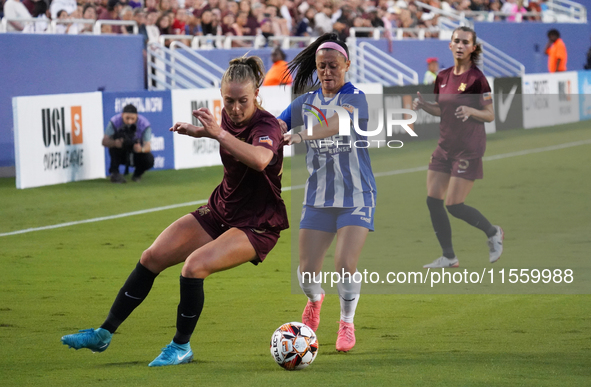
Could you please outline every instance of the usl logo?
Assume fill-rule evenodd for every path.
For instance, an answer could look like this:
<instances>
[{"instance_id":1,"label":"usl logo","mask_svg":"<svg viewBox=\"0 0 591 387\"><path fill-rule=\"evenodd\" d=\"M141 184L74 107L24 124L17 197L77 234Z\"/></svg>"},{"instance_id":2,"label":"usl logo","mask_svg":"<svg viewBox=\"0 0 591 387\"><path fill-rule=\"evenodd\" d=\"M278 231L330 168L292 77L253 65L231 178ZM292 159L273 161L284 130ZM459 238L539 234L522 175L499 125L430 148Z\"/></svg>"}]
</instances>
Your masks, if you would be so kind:
<instances>
[{"instance_id":1,"label":"usl logo","mask_svg":"<svg viewBox=\"0 0 591 387\"><path fill-rule=\"evenodd\" d=\"M82 106L71 106L69 109L69 116L67 121L66 116L66 107L54 108L45 108L41 110L42 118L43 139L45 147L49 147L51 144L58 146L63 143L65 145L74 145L83 143L82 110Z\"/></svg>"}]
</instances>

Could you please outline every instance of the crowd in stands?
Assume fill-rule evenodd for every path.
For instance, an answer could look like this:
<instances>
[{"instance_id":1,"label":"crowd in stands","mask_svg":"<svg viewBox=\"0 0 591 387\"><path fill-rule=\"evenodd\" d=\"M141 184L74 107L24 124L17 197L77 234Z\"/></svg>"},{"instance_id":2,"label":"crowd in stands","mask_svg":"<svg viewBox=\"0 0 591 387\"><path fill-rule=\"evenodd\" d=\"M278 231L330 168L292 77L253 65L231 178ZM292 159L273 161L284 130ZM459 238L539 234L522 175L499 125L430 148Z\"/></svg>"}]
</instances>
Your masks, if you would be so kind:
<instances>
[{"instance_id":1,"label":"crowd in stands","mask_svg":"<svg viewBox=\"0 0 591 387\"><path fill-rule=\"evenodd\" d=\"M351 27L382 27L387 31L397 28L409 29L408 36L413 36L410 29L424 28L430 31L426 36L437 36L436 28L439 15L434 9L463 12L466 17L481 20L501 20L509 22L527 20L538 21L546 8L545 0L425 0L421 2L408 0L185 0L0 0L5 18L28 17L36 19L36 23L8 22L7 31L45 32L51 20L62 20L52 32L74 34L92 33L93 25L79 20L134 20L147 41L155 41L162 34L242 36L318 36L324 33L335 31L344 39L348 37ZM101 28L101 33L127 34L133 32L133 27L104 24ZM371 32L363 29L355 34L359 37L370 36Z\"/></svg>"}]
</instances>

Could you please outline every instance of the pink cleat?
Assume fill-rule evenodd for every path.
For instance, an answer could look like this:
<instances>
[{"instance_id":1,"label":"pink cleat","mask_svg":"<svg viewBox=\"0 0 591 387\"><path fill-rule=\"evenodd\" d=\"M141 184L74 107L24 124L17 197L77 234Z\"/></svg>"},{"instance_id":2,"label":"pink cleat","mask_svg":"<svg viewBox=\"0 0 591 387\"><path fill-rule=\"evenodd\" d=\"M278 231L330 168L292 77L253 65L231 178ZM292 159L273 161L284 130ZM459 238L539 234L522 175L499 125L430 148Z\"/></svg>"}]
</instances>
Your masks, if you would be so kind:
<instances>
[{"instance_id":1,"label":"pink cleat","mask_svg":"<svg viewBox=\"0 0 591 387\"><path fill-rule=\"evenodd\" d=\"M309 327L315 332L318 328L320 319L320 312L323 301L325 297L325 294L322 294L321 299L315 302L308 301L306 306L302 315L302 322Z\"/></svg>"},{"instance_id":2,"label":"pink cleat","mask_svg":"<svg viewBox=\"0 0 591 387\"><path fill-rule=\"evenodd\" d=\"M354 331L355 331L353 323L348 323L341 320L339 323L338 337L336 343L336 351L347 352L352 349L355 345L356 341Z\"/></svg>"}]
</instances>

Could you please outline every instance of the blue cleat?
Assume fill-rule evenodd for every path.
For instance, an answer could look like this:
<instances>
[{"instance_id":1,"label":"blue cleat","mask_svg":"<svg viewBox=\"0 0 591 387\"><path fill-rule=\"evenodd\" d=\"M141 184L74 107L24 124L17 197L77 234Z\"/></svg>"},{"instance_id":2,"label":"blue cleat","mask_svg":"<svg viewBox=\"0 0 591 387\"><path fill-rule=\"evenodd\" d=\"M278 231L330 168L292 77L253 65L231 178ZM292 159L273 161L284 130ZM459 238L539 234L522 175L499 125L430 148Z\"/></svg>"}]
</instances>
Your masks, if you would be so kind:
<instances>
[{"instance_id":1,"label":"blue cleat","mask_svg":"<svg viewBox=\"0 0 591 387\"><path fill-rule=\"evenodd\" d=\"M90 329L80 330L79 333L63 336L61 340L63 344L75 349L87 348L94 352L102 352L107 349L110 343L112 336L110 332L102 328L94 329Z\"/></svg>"},{"instance_id":2,"label":"blue cleat","mask_svg":"<svg viewBox=\"0 0 591 387\"><path fill-rule=\"evenodd\" d=\"M168 345L162 349L162 353L154 360L148 365L151 367L174 365L188 363L193 360L193 353L190 347L190 343L182 344L178 344L173 341Z\"/></svg>"}]
</instances>

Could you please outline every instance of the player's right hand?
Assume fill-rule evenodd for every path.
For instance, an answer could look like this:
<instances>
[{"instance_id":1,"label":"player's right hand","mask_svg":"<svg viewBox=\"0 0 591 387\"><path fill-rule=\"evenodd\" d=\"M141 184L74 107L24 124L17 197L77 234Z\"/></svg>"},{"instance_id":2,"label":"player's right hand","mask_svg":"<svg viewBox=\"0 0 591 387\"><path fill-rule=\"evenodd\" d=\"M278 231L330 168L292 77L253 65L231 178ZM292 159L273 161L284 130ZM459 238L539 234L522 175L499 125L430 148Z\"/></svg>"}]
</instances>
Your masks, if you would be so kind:
<instances>
[{"instance_id":1,"label":"player's right hand","mask_svg":"<svg viewBox=\"0 0 591 387\"><path fill-rule=\"evenodd\" d=\"M420 92L417 91L417 99L416 97L413 101L412 108L414 110L418 110L423 108L425 104L425 102Z\"/></svg>"},{"instance_id":2,"label":"player's right hand","mask_svg":"<svg viewBox=\"0 0 591 387\"><path fill-rule=\"evenodd\" d=\"M198 134L199 128L195 126L185 122L176 122L169 130L169 131L176 132L180 134L186 135L194 137L198 137Z\"/></svg>"}]
</instances>

